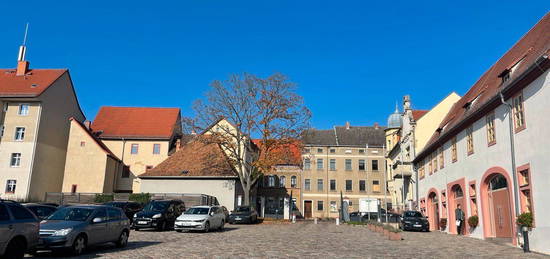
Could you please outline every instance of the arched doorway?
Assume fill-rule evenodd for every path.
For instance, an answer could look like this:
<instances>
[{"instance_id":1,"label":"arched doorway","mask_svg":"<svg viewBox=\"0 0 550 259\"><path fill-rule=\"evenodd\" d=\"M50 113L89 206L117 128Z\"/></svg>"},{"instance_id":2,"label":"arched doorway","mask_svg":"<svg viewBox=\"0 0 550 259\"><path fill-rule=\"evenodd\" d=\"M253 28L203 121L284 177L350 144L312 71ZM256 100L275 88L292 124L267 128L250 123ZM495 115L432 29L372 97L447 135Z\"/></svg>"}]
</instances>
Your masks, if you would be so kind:
<instances>
[{"instance_id":1,"label":"arched doorway","mask_svg":"<svg viewBox=\"0 0 550 259\"><path fill-rule=\"evenodd\" d=\"M465 220L461 226L461 234L467 234L467 229L465 226L466 220L468 216L464 191L465 182L463 178L448 185L448 217L449 215L448 228L449 232L456 234L457 232L456 216L455 215L459 204L461 209L464 212Z\"/></svg>"},{"instance_id":2,"label":"arched doorway","mask_svg":"<svg viewBox=\"0 0 550 259\"><path fill-rule=\"evenodd\" d=\"M439 203L437 195L435 192L431 192L428 196L428 218L430 225L430 230L439 230Z\"/></svg>"},{"instance_id":3,"label":"arched doorway","mask_svg":"<svg viewBox=\"0 0 550 259\"><path fill-rule=\"evenodd\" d=\"M500 238L510 238L513 236L512 227L512 216L509 185L507 179L502 174L496 173L487 177L484 186L486 189L487 210L488 214L484 221L489 224L487 226L489 231L488 236Z\"/></svg>"}]
</instances>

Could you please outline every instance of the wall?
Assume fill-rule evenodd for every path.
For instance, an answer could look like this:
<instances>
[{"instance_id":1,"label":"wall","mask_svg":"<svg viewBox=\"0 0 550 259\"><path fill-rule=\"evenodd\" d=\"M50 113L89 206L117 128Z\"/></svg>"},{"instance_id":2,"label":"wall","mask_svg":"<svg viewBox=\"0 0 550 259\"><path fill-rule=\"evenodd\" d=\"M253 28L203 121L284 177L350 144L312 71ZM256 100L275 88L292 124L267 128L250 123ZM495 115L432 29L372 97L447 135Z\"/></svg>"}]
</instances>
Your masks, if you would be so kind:
<instances>
[{"instance_id":1,"label":"wall","mask_svg":"<svg viewBox=\"0 0 550 259\"><path fill-rule=\"evenodd\" d=\"M200 178L186 179L179 178L175 179L141 179L141 191L144 193L183 193L204 194L216 197L220 205L226 206L228 210L234 210L236 203L236 197L239 192L240 187L240 183L234 179L216 179Z\"/></svg>"},{"instance_id":2,"label":"wall","mask_svg":"<svg viewBox=\"0 0 550 259\"><path fill-rule=\"evenodd\" d=\"M35 159L32 171L32 178L29 195L33 199L43 199L46 192L59 192L62 188L67 146L68 142L70 127L69 118L72 117L80 121L84 120L84 116L81 111L68 73L65 73L46 90L39 98L42 102L43 109L42 109L39 127Z\"/></svg>"}]
</instances>

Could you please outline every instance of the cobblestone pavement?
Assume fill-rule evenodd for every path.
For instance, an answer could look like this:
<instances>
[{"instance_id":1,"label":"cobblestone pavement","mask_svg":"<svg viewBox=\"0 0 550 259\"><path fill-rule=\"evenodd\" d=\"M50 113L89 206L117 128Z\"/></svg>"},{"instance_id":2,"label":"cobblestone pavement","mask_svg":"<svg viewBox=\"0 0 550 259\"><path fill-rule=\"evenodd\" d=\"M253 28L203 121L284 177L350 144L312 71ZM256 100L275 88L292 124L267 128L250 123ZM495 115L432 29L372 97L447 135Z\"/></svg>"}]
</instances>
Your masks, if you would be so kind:
<instances>
[{"instance_id":1,"label":"cobblestone pavement","mask_svg":"<svg viewBox=\"0 0 550 259\"><path fill-rule=\"evenodd\" d=\"M92 248L80 258L130 258L134 259L149 258L284 258L292 257L317 258L470 258L550 258L545 256L531 253L526 255L520 249L466 237L449 235L437 232L426 233L416 232L404 232L402 241L389 241L379 234L370 231L364 226L343 225L339 226L328 223L321 223L316 225L310 222L292 224L227 225L225 232L195 233L179 233L172 231L163 232L145 231L131 231L129 246L123 249L118 249L111 245ZM41 258L56 258L61 256L47 253L37 255Z\"/></svg>"}]
</instances>

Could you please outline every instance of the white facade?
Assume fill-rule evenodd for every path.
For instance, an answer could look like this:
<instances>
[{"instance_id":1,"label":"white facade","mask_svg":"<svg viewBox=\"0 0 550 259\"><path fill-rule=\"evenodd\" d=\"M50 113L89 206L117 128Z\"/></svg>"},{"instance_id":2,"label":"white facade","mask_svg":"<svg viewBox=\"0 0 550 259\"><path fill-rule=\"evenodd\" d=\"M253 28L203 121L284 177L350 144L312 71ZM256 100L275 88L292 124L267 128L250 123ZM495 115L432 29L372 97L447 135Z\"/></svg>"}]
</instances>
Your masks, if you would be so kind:
<instances>
[{"instance_id":1,"label":"white facade","mask_svg":"<svg viewBox=\"0 0 550 259\"><path fill-rule=\"evenodd\" d=\"M431 154L417 164L420 174L424 173L424 177L419 182L419 191L421 206L430 218L434 218L430 194L435 192L439 213L438 218L448 218L446 232L456 233L453 220L454 215L453 187L454 183L461 184L464 194L464 204L463 209L467 218L477 212L479 219L479 226L472 230L466 229L468 235L478 238L489 238L495 236L495 226L490 224L504 224L494 222L489 214L493 213L488 198L486 182L492 173L499 173L504 175L507 179L510 207L510 219L500 219L506 224L511 220L512 235L511 239L514 244L521 243L521 239L517 237L515 220L516 212L513 180L513 170L511 160L511 151L508 107L501 104L494 110L495 120L496 144L489 145L488 140L487 122L485 116L473 123L473 154L468 154L466 130L461 131L456 137L457 157L456 162L452 162L452 140L446 142L443 146L443 168L441 168L440 153L434 152L433 156L437 157L437 171L429 170ZM550 139L548 135L550 131L550 105L549 72L547 71L521 91L524 101L525 129L514 132L516 168L518 172L528 167L530 175L531 206L534 216L535 226L529 234L531 250L550 254L550 197L547 193L547 189L550 185L550 167L548 156L550 152ZM519 210L526 211L520 202ZM475 185L475 192L472 191L471 184ZM509 104L513 101L508 99Z\"/></svg>"}]
</instances>

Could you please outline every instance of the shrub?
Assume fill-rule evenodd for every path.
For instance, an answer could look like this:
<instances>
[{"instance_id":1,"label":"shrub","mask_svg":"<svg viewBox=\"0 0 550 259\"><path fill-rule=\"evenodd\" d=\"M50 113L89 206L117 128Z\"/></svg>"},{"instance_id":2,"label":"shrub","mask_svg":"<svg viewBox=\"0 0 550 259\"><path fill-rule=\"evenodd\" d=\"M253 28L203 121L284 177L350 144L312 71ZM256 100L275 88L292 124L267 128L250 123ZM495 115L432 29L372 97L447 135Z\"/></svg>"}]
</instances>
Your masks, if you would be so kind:
<instances>
[{"instance_id":1,"label":"shrub","mask_svg":"<svg viewBox=\"0 0 550 259\"><path fill-rule=\"evenodd\" d=\"M134 193L130 194L128 199L131 201L132 201L144 204L149 202L151 197L151 194L147 193Z\"/></svg>"},{"instance_id":2,"label":"shrub","mask_svg":"<svg viewBox=\"0 0 550 259\"><path fill-rule=\"evenodd\" d=\"M532 228L533 224L533 217L531 212L524 212L518 216L516 222L519 226Z\"/></svg>"},{"instance_id":3,"label":"shrub","mask_svg":"<svg viewBox=\"0 0 550 259\"><path fill-rule=\"evenodd\" d=\"M109 202L114 200L114 195L110 194L96 194L94 200L95 203L102 203Z\"/></svg>"},{"instance_id":4,"label":"shrub","mask_svg":"<svg viewBox=\"0 0 550 259\"><path fill-rule=\"evenodd\" d=\"M468 223L471 228L474 228L478 226L479 220L478 216L477 215L473 215L468 218Z\"/></svg>"}]
</instances>

